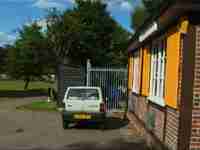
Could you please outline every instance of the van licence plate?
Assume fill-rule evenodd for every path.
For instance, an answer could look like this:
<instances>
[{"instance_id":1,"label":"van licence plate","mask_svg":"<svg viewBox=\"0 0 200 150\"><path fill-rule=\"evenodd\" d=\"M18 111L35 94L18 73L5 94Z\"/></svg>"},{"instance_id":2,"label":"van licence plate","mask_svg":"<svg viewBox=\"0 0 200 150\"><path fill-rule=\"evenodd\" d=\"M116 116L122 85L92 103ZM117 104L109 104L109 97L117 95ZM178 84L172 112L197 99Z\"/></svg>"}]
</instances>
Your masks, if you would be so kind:
<instances>
[{"instance_id":1,"label":"van licence plate","mask_svg":"<svg viewBox=\"0 0 200 150\"><path fill-rule=\"evenodd\" d=\"M75 114L74 117L74 119L91 119L91 115L81 114Z\"/></svg>"}]
</instances>

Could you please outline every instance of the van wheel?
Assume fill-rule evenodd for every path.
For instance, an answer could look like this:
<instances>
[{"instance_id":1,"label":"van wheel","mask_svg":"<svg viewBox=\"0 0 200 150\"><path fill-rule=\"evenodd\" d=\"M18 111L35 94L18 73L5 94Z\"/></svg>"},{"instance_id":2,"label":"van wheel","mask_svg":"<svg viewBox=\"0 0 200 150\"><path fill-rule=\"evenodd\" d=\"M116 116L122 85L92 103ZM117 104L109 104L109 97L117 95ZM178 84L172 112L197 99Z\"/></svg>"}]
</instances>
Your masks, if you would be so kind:
<instances>
[{"instance_id":1,"label":"van wheel","mask_svg":"<svg viewBox=\"0 0 200 150\"><path fill-rule=\"evenodd\" d=\"M63 129L68 129L69 122L64 120L63 121Z\"/></svg>"}]
</instances>

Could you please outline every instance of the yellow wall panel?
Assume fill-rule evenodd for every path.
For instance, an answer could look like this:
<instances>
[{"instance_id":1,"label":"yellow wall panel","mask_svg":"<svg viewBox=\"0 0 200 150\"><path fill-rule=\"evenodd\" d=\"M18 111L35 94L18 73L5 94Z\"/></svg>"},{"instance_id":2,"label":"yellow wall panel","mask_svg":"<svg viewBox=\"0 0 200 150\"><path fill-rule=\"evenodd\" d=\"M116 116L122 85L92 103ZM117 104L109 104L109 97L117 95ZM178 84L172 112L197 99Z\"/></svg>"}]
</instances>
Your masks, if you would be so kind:
<instances>
[{"instance_id":1,"label":"yellow wall panel","mask_svg":"<svg viewBox=\"0 0 200 150\"><path fill-rule=\"evenodd\" d=\"M188 29L189 21L187 18L188 17L184 17L180 19L180 32L183 33L187 33Z\"/></svg>"},{"instance_id":2,"label":"yellow wall panel","mask_svg":"<svg viewBox=\"0 0 200 150\"><path fill-rule=\"evenodd\" d=\"M142 70L143 64L143 48L140 48L139 55L139 62L140 60L139 64L140 62L139 66L140 64L139 69L139 87L140 91L139 89L140 93L138 94L141 94L142 85L142 81L143 69Z\"/></svg>"},{"instance_id":3,"label":"yellow wall panel","mask_svg":"<svg viewBox=\"0 0 200 150\"><path fill-rule=\"evenodd\" d=\"M179 67L180 43L180 32L176 31L177 32L172 32L168 35L167 40L166 60L166 69L165 86L165 100L167 105L174 108L177 108L178 82L179 78L178 77L179 71Z\"/></svg>"},{"instance_id":4,"label":"yellow wall panel","mask_svg":"<svg viewBox=\"0 0 200 150\"><path fill-rule=\"evenodd\" d=\"M178 99L177 101L178 95L178 90L179 72L180 46L181 38L181 34L183 33L187 33L189 22L187 18L184 17L180 19L179 26L170 30L167 36L167 48L166 52L167 56L166 61L166 68L165 87L165 96L166 104L171 107L174 108L178 108Z\"/></svg>"},{"instance_id":5,"label":"yellow wall panel","mask_svg":"<svg viewBox=\"0 0 200 150\"><path fill-rule=\"evenodd\" d=\"M149 96L149 85L150 81L149 83L150 79L150 54L148 49L146 48L144 48L143 51L143 65L142 80L142 95L147 96Z\"/></svg>"},{"instance_id":6,"label":"yellow wall panel","mask_svg":"<svg viewBox=\"0 0 200 150\"><path fill-rule=\"evenodd\" d=\"M132 89L133 77L133 56L129 56L129 60L128 63L129 61L128 70L128 90L131 90Z\"/></svg>"}]
</instances>

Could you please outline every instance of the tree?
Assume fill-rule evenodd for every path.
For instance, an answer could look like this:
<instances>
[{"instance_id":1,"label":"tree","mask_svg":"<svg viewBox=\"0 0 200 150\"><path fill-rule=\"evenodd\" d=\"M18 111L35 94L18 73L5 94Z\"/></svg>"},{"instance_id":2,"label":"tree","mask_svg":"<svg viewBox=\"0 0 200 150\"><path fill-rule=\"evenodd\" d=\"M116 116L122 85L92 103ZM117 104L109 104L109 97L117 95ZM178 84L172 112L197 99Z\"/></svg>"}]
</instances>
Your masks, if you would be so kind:
<instances>
[{"instance_id":1,"label":"tree","mask_svg":"<svg viewBox=\"0 0 200 150\"><path fill-rule=\"evenodd\" d=\"M0 47L0 73L7 71L6 70L6 66L5 68L7 56L7 48L6 47L2 48L4 47Z\"/></svg>"},{"instance_id":2,"label":"tree","mask_svg":"<svg viewBox=\"0 0 200 150\"><path fill-rule=\"evenodd\" d=\"M26 82L25 83L24 89L27 89L29 83L32 79L39 78L46 73L49 64L47 63L49 58L47 49L46 39L41 31L41 27L38 26L37 23L32 23L34 24L23 26L23 27L19 32L19 37L16 41L13 48L9 51L9 72L11 76L17 79L22 79Z\"/></svg>"},{"instance_id":3,"label":"tree","mask_svg":"<svg viewBox=\"0 0 200 150\"><path fill-rule=\"evenodd\" d=\"M132 16L132 21L131 25L132 29L133 29L137 30L144 22L145 18L148 16L148 12L146 10L143 6L139 6L135 8L134 12L132 12L131 18Z\"/></svg>"},{"instance_id":4,"label":"tree","mask_svg":"<svg viewBox=\"0 0 200 150\"><path fill-rule=\"evenodd\" d=\"M111 64L116 65L125 65L127 64L127 60L128 54L127 49L129 42L129 41L131 37L131 33L130 33L123 28L122 26L118 25L117 25L114 32L113 31L112 38L112 48L111 52L110 52L107 54L110 59L112 60Z\"/></svg>"},{"instance_id":5,"label":"tree","mask_svg":"<svg viewBox=\"0 0 200 150\"><path fill-rule=\"evenodd\" d=\"M112 36L116 28L116 23L110 15L108 11L106 9L106 4L101 3L101 1L98 1L94 2L90 0L86 1L86 2L79 0L77 2L77 8L75 8L75 12L78 14L81 25L82 23L81 36L80 51L80 56L86 56L82 58L84 62L88 57L92 60L93 64L97 64L99 65L103 64L108 63L111 61L107 56L106 58L106 54L113 50L111 49L112 43L113 36L112 38Z\"/></svg>"},{"instance_id":6,"label":"tree","mask_svg":"<svg viewBox=\"0 0 200 150\"><path fill-rule=\"evenodd\" d=\"M169 3L173 2L173 0L142 0L142 5L137 7L136 8L133 12L132 15L132 26L130 26L134 29L136 29L143 24L145 19L148 17L158 14L163 5Z\"/></svg>"},{"instance_id":7,"label":"tree","mask_svg":"<svg viewBox=\"0 0 200 150\"><path fill-rule=\"evenodd\" d=\"M113 51L113 38L114 32L119 29L118 25L110 15L106 8L106 4L102 3L99 1L85 0L87 1L76 0L76 5L72 10L67 10L63 13L58 12L54 9L47 18L48 22L48 27L47 34L51 42L52 49L52 53L56 56L57 63L61 63L66 60L70 63L75 63L84 64L87 59L91 59L94 64L102 64L109 63L113 60L107 55ZM126 31L121 29L121 33Z\"/></svg>"},{"instance_id":8,"label":"tree","mask_svg":"<svg viewBox=\"0 0 200 150\"><path fill-rule=\"evenodd\" d=\"M56 68L57 64L63 63L64 59L69 55L69 53L73 51L72 49L74 49L78 43L80 35L80 24L79 24L77 19L74 16L74 14L72 10L66 10L63 14L55 9L54 9L50 11L48 16L47 17L47 36L49 43L50 47L49 51L54 57L55 61L54 62Z\"/></svg>"},{"instance_id":9,"label":"tree","mask_svg":"<svg viewBox=\"0 0 200 150\"><path fill-rule=\"evenodd\" d=\"M162 4L163 3L168 0L163 1L165 0L142 0L143 3L145 7L147 12L150 14L154 14L160 12L158 11L160 7Z\"/></svg>"},{"instance_id":10,"label":"tree","mask_svg":"<svg viewBox=\"0 0 200 150\"><path fill-rule=\"evenodd\" d=\"M120 63L121 59L125 63L125 58L127 55L125 50L127 45L126 40L128 41L129 33L116 23L107 10L106 5L97 0L97 1L88 0L84 1L80 0L76 0L76 4L73 9L69 9L63 12L60 12L55 9L50 10L49 14L46 19L47 23L47 28L44 32L36 23L26 26L19 30L19 35L13 47L11 47L8 54L9 60L8 66L9 74L16 79L24 79L25 83L25 90L28 86L29 82L33 79L41 79L43 74L48 73L52 68L56 70L60 64L64 62L76 64L81 64L85 63L87 59L91 59L93 64Z\"/></svg>"}]
</instances>

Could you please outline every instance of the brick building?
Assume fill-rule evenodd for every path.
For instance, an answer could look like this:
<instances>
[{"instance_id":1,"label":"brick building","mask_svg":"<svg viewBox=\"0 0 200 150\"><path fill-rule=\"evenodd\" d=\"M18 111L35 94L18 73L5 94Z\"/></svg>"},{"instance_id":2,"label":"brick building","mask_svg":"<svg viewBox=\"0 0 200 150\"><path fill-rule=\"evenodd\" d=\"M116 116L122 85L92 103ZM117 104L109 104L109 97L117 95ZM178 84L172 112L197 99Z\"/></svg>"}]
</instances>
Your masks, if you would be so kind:
<instances>
[{"instance_id":1,"label":"brick building","mask_svg":"<svg viewBox=\"0 0 200 150\"><path fill-rule=\"evenodd\" d=\"M128 81L129 99L129 110L145 128L145 132L150 135L154 139L162 143L173 150L200 150L200 15L200 0L175 0L164 5L159 14L159 15L148 18L135 34L130 45L128 50L129 56L129 77Z\"/></svg>"}]
</instances>

